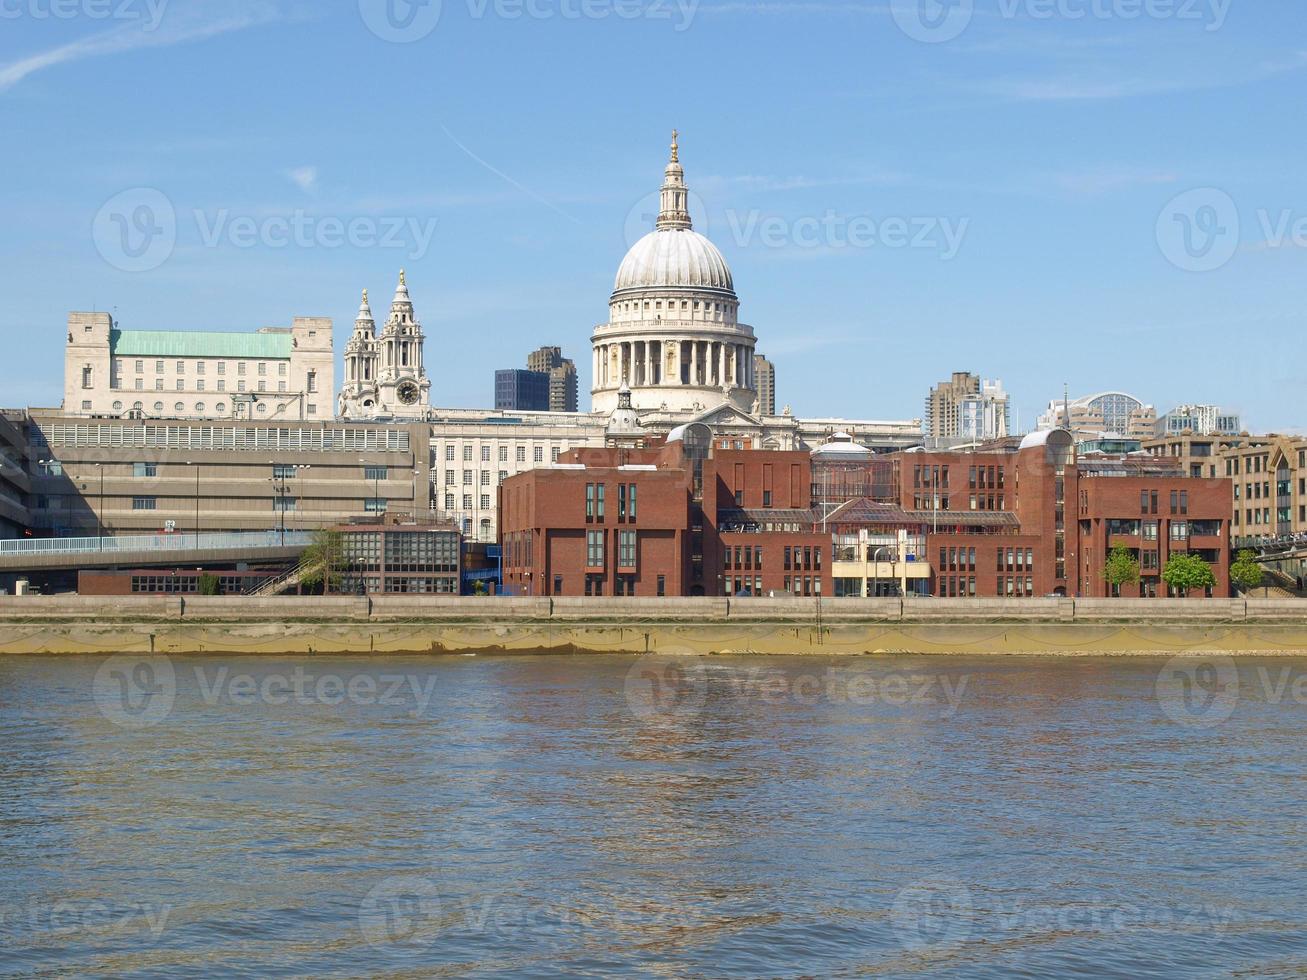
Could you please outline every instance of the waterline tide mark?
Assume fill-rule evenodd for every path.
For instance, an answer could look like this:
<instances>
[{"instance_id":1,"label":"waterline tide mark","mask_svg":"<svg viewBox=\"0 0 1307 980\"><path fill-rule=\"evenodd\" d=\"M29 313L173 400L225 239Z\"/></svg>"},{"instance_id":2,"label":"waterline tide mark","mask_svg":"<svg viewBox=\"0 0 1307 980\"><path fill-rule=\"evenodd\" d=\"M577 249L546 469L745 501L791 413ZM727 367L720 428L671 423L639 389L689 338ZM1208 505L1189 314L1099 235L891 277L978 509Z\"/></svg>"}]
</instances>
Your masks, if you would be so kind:
<instances>
[{"instance_id":1,"label":"waterline tide mark","mask_svg":"<svg viewBox=\"0 0 1307 980\"><path fill-rule=\"evenodd\" d=\"M249 215L222 208L210 211L196 209L179 215L171 200L156 188L134 188L113 196L99 209L92 223L92 236L97 251L108 264L121 271L135 273L151 271L163 265L174 254L182 231L189 233L203 248L270 249L402 249L410 260L421 260L429 250L439 222L436 217L320 214L301 208L284 213Z\"/></svg>"},{"instance_id":2,"label":"waterline tide mark","mask_svg":"<svg viewBox=\"0 0 1307 980\"><path fill-rule=\"evenodd\" d=\"M434 698L437 680L435 675L376 672L335 673L298 666L287 672L252 673L232 671L227 665L209 663L191 666L192 673L182 679L168 656L141 657L120 654L105 661L98 670L93 685L93 697L103 716L120 727L136 729L153 727L170 718L176 704L181 679L192 682L200 703L209 706L336 706L343 705L406 708L409 718L424 717Z\"/></svg>"},{"instance_id":3,"label":"waterline tide mark","mask_svg":"<svg viewBox=\"0 0 1307 980\"><path fill-rule=\"evenodd\" d=\"M702 713L711 698L730 698L766 705L814 706L818 704L928 708L940 718L952 718L962 706L971 676L964 674L953 675L894 671L862 666L834 667L795 672L759 665L744 668L714 669L706 658L651 655L638 658L625 675L624 692L629 708L638 719L649 722L667 722L690 718Z\"/></svg>"},{"instance_id":4,"label":"waterline tide mark","mask_svg":"<svg viewBox=\"0 0 1307 980\"><path fill-rule=\"evenodd\" d=\"M79 19L106 21L141 22L143 32L153 32L160 26L170 0L0 0L0 20L28 19L38 21L52 20L69 21Z\"/></svg>"},{"instance_id":5,"label":"waterline tide mark","mask_svg":"<svg viewBox=\"0 0 1307 980\"><path fill-rule=\"evenodd\" d=\"M1205 32L1216 32L1224 27L1234 0L997 0L997 10L987 12L1007 21L1021 20L1035 22L1064 21L1075 22L1088 20L1132 23L1143 20L1170 21L1198 26ZM925 43L944 43L960 37L971 25L976 13L975 0L891 0L890 12L899 29L911 39Z\"/></svg>"},{"instance_id":6,"label":"waterline tide mark","mask_svg":"<svg viewBox=\"0 0 1307 980\"><path fill-rule=\"evenodd\" d=\"M692 27L701 0L464 0L466 14L470 20L601 21L609 20L667 22L678 34ZM406 44L423 40L436 30L443 13L443 0L358 0L360 16L369 30L382 41Z\"/></svg>"}]
</instances>

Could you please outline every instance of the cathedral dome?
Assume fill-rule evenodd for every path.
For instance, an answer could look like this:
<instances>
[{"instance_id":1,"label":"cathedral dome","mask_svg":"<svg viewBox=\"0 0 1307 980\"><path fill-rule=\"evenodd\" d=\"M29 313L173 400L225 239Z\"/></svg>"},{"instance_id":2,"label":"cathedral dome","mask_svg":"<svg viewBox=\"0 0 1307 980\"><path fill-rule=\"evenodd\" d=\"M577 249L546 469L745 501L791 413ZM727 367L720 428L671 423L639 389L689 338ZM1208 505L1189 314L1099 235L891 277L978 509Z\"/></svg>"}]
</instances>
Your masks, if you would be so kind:
<instances>
[{"instance_id":1,"label":"cathedral dome","mask_svg":"<svg viewBox=\"0 0 1307 980\"><path fill-rule=\"evenodd\" d=\"M645 236L630 249L619 267L614 288L615 292L631 289L643 289L667 287L714 290L734 294L733 279L729 266L717 247L706 237L688 228L669 228L654 231Z\"/></svg>"}]
</instances>

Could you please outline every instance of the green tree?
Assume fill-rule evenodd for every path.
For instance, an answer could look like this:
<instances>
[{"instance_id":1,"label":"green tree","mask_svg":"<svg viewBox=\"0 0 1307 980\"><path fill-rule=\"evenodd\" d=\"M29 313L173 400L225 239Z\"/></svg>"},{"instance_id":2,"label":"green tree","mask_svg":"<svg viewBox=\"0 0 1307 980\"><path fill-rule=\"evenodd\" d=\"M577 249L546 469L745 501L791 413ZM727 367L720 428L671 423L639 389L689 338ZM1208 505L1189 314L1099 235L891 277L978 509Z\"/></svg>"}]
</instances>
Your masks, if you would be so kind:
<instances>
[{"instance_id":1,"label":"green tree","mask_svg":"<svg viewBox=\"0 0 1307 980\"><path fill-rule=\"evenodd\" d=\"M323 529L315 532L311 542L302 555L300 563L300 583L311 590L321 587L325 595L340 587L345 560L343 535L337 531Z\"/></svg>"},{"instance_id":2,"label":"green tree","mask_svg":"<svg viewBox=\"0 0 1307 980\"><path fill-rule=\"evenodd\" d=\"M1198 556L1190 554L1176 554L1170 558L1162 572L1162 578L1172 590L1187 596L1190 591L1215 587L1216 578L1209 564Z\"/></svg>"},{"instance_id":3,"label":"green tree","mask_svg":"<svg viewBox=\"0 0 1307 980\"><path fill-rule=\"evenodd\" d=\"M1103 578L1119 593L1120 586L1135 584L1140 580L1140 563L1133 555L1129 549L1123 546L1117 546L1112 549L1102 571Z\"/></svg>"},{"instance_id":4,"label":"green tree","mask_svg":"<svg viewBox=\"0 0 1307 980\"><path fill-rule=\"evenodd\" d=\"M1256 552L1247 549L1240 552L1230 569L1230 580L1236 587L1246 592L1259 587L1263 584L1264 573L1262 567L1256 562Z\"/></svg>"},{"instance_id":5,"label":"green tree","mask_svg":"<svg viewBox=\"0 0 1307 980\"><path fill-rule=\"evenodd\" d=\"M204 573L199 576L197 588L200 596L218 596L222 594L220 581L217 576L208 573Z\"/></svg>"}]
</instances>

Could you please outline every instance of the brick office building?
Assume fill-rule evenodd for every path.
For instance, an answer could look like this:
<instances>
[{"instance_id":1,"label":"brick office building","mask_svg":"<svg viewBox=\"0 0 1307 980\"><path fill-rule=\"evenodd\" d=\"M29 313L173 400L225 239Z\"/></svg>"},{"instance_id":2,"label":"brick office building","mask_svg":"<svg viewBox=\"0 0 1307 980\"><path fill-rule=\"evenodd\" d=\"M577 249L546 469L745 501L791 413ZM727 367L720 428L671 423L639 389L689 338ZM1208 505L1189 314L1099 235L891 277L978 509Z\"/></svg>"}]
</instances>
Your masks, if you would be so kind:
<instances>
[{"instance_id":1,"label":"brick office building","mask_svg":"<svg viewBox=\"0 0 1307 980\"><path fill-rule=\"evenodd\" d=\"M522 595L613 595L656 596L757 594L778 591L820 594L823 562L828 556L829 536L815 532L811 502L811 466L808 453L714 448L708 427L695 423L672 432L665 441L642 448L580 448L561 455L558 463L511 477L500 488L500 508L505 590Z\"/></svg>"},{"instance_id":2,"label":"brick office building","mask_svg":"<svg viewBox=\"0 0 1307 980\"><path fill-rule=\"evenodd\" d=\"M919 452L855 459L852 451L832 443L814 453L732 449L715 445L706 425L674 431L666 443L645 448L575 449L557 465L512 477L501 492L506 586L521 594L576 595L894 595L906 593L952 597L1108 596L1110 589L1101 572L1111 547L1123 544L1141 561L1141 583L1123 589L1124 596L1165 596L1160 571L1176 552L1195 553L1213 565L1217 595L1228 594L1230 495L1229 480L1190 477L1174 464L1144 455L1078 457L1070 432L1050 429L984 452ZM865 487L876 496L854 496Z\"/></svg>"}]
</instances>

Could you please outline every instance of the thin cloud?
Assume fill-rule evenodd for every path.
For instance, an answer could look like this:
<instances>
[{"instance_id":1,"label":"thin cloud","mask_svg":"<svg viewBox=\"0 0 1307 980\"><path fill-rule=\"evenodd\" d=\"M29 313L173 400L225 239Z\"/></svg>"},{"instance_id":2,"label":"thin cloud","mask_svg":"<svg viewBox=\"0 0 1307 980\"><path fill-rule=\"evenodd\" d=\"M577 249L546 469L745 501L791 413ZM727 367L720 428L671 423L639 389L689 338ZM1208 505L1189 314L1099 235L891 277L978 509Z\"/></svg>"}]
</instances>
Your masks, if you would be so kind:
<instances>
[{"instance_id":1,"label":"thin cloud","mask_svg":"<svg viewBox=\"0 0 1307 980\"><path fill-rule=\"evenodd\" d=\"M162 14L158 23L152 26L147 22L134 22L0 65L0 92L7 91L31 75L42 70L91 58L119 54L141 49L163 47L207 38L279 20L280 12L273 3L232 0L224 3L205 3L189 7L184 12L168 10Z\"/></svg>"},{"instance_id":2,"label":"thin cloud","mask_svg":"<svg viewBox=\"0 0 1307 980\"><path fill-rule=\"evenodd\" d=\"M286 176L302 190L307 193L316 192L318 179L318 169L313 166L304 166L290 170Z\"/></svg>"}]
</instances>

